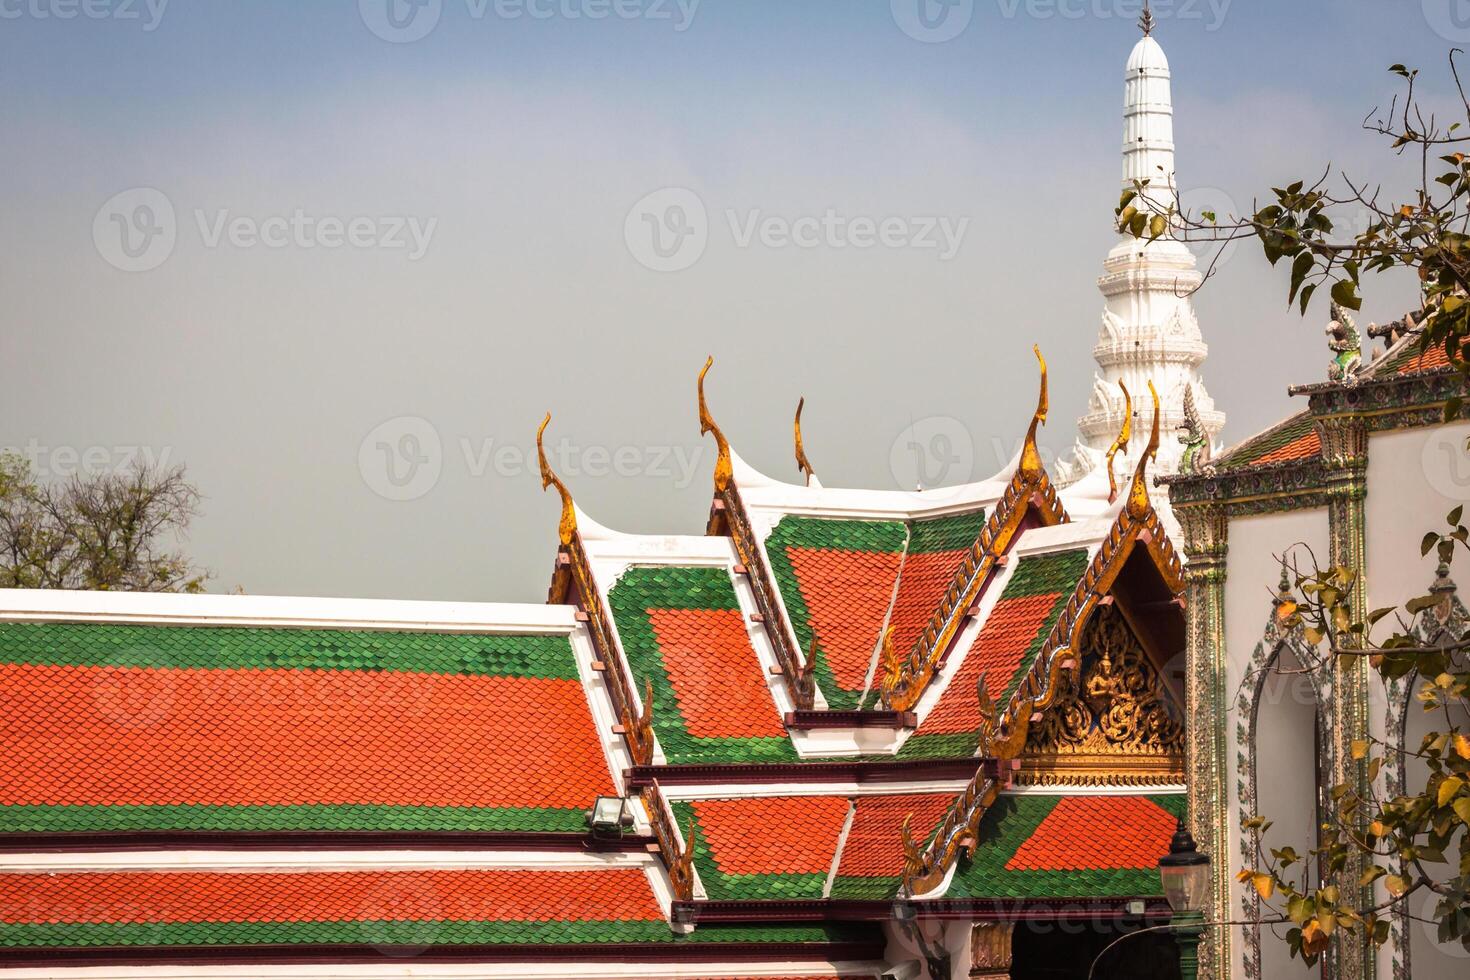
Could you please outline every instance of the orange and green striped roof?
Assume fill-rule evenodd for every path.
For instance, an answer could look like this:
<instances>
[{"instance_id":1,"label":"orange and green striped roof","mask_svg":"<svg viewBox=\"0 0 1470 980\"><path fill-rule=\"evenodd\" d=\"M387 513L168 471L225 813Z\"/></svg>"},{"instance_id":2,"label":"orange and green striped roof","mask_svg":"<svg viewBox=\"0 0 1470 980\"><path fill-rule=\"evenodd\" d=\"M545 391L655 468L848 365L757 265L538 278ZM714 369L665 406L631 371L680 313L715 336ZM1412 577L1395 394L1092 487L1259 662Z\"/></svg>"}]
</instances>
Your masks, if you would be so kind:
<instances>
[{"instance_id":1,"label":"orange and green striped roof","mask_svg":"<svg viewBox=\"0 0 1470 980\"><path fill-rule=\"evenodd\" d=\"M924 717L916 734L903 747L900 757L948 757L973 755L978 748L979 715L977 689L982 674L986 678L987 690L997 706L1005 706L1038 656L1089 565L1090 556L1083 548L1021 557L980 631L932 710Z\"/></svg>"},{"instance_id":2,"label":"orange and green striped roof","mask_svg":"<svg viewBox=\"0 0 1470 980\"><path fill-rule=\"evenodd\" d=\"M686 838L692 826L697 836L694 864L709 899L717 901L851 899L887 899L897 894L903 863L901 828L905 818L913 813L912 830L915 840L924 841L956 798L953 791L852 797L839 795L704 799L672 804L676 819Z\"/></svg>"},{"instance_id":3,"label":"orange and green striped roof","mask_svg":"<svg viewBox=\"0 0 1470 980\"><path fill-rule=\"evenodd\" d=\"M1183 793L1120 795L1048 795L1030 794L1002 794L982 817L974 853L961 861L946 896L991 899L1153 897L1162 894L1157 861L1166 854L1178 820L1186 813Z\"/></svg>"},{"instance_id":4,"label":"orange and green striped roof","mask_svg":"<svg viewBox=\"0 0 1470 980\"><path fill-rule=\"evenodd\" d=\"M614 788L566 635L490 635L318 629L0 623L0 689L7 709L0 716L0 833L135 831L583 831L585 809Z\"/></svg>"},{"instance_id":5,"label":"orange and green striped roof","mask_svg":"<svg viewBox=\"0 0 1470 980\"><path fill-rule=\"evenodd\" d=\"M831 709L857 708L885 627L894 626L894 648L906 652L918 639L984 525L983 509L964 514L919 520L849 520L791 515L783 517L765 540L766 553L800 649L805 654L816 637L818 685Z\"/></svg>"},{"instance_id":6,"label":"orange and green striped roof","mask_svg":"<svg viewBox=\"0 0 1470 980\"><path fill-rule=\"evenodd\" d=\"M653 725L660 749L671 764L770 762L798 761L748 633L729 572L725 568L694 566L635 566L627 569L609 591L609 605L640 698L650 682L654 692Z\"/></svg>"},{"instance_id":7,"label":"orange and green striped roof","mask_svg":"<svg viewBox=\"0 0 1470 980\"><path fill-rule=\"evenodd\" d=\"M1231 471L1272 464L1320 458L1322 446L1311 412L1302 412L1247 440L1223 454L1215 463L1217 471Z\"/></svg>"},{"instance_id":8,"label":"orange and green striped roof","mask_svg":"<svg viewBox=\"0 0 1470 980\"><path fill-rule=\"evenodd\" d=\"M643 944L747 942L824 943L857 935L856 930L797 926L704 926L687 935L676 934L667 921L642 868L565 870L167 871L0 873L0 948L173 947L219 947L349 945L415 948L470 945L635 943Z\"/></svg>"}]
</instances>

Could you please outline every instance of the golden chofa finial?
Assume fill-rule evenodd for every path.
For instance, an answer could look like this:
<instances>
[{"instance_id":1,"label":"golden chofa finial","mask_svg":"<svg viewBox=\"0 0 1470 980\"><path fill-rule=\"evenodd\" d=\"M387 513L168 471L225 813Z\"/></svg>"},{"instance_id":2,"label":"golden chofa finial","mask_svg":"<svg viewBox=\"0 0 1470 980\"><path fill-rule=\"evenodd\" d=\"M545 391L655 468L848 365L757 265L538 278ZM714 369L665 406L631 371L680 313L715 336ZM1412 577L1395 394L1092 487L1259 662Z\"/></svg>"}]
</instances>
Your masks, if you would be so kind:
<instances>
[{"instance_id":1,"label":"golden chofa finial","mask_svg":"<svg viewBox=\"0 0 1470 980\"><path fill-rule=\"evenodd\" d=\"M729 444L722 432L713 420L708 410L704 386L705 378L713 363L713 357L710 356L699 375L698 390L699 415L702 435L712 433L717 443L718 453L714 474L716 492L724 492L728 487L733 475L733 468Z\"/></svg>"},{"instance_id":2,"label":"golden chofa finial","mask_svg":"<svg viewBox=\"0 0 1470 980\"><path fill-rule=\"evenodd\" d=\"M1048 396L1047 365L1037 345L1032 348L1040 366L1040 389L1038 405L1027 433L1020 464L1021 473L1032 479L1039 477L1044 470L1036 441L1038 427L1046 423L1049 405Z\"/></svg>"},{"instance_id":3,"label":"golden chofa finial","mask_svg":"<svg viewBox=\"0 0 1470 980\"><path fill-rule=\"evenodd\" d=\"M1131 395L1123 382L1119 381L1119 386L1125 398L1125 411L1123 423L1119 434L1110 447L1106 454L1106 459L1110 491L1108 500L1111 504L1117 500L1118 489L1114 472L1114 458L1118 453L1127 451L1132 432L1132 416Z\"/></svg>"},{"instance_id":4,"label":"golden chofa finial","mask_svg":"<svg viewBox=\"0 0 1470 980\"><path fill-rule=\"evenodd\" d=\"M562 509L559 525L559 537L562 545L570 545L577 532L577 525L573 500L566 486L551 468L544 447L544 433L552 418L549 411L538 429L536 440L543 491L550 486L555 486L561 499Z\"/></svg>"},{"instance_id":5,"label":"golden chofa finial","mask_svg":"<svg viewBox=\"0 0 1470 980\"><path fill-rule=\"evenodd\" d=\"M1127 505L1128 514L1136 520L1141 520L1146 517L1151 508L1147 487L1147 466L1156 456L1160 440L1160 408L1159 397L1151 380L1148 385L1153 404L1153 418L1149 443L1141 455L1134 475Z\"/></svg>"},{"instance_id":6,"label":"golden chofa finial","mask_svg":"<svg viewBox=\"0 0 1470 980\"><path fill-rule=\"evenodd\" d=\"M804 396L799 401L795 416L794 423L795 456L799 471L804 475L807 486L811 486L812 482L816 475L804 451L804 445L801 424L804 407Z\"/></svg>"}]
</instances>

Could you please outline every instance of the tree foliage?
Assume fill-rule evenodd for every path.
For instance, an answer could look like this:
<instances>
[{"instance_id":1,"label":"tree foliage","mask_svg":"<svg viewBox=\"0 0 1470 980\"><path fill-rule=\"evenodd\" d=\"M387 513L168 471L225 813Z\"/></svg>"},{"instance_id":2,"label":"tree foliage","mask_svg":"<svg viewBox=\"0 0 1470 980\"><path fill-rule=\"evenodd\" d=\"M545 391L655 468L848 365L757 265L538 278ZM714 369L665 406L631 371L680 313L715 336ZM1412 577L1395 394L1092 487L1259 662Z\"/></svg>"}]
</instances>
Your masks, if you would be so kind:
<instances>
[{"instance_id":1,"label":"tree foliage","mask_svg":"<svg viewBox=\"0 0 1470 980\"><path fill-rule=\"evenodd\" d=\"M157 592L201 592L208 575L172 547L198 512L200 493L187 481L183 467L164 468L142 463L124 472L74 477L52 485L38 480L27 460L12 453L0 455L0 587Z\"/></svg>"},{"instance_id":2,"label":"tree foliage","mask_svg":"<svg viewBox=\"0 0 1470 980\"><path fill-rule=\"evenodd\" d=\"M1310 567L1290 567L1290 596L1277 600L1282 624L1322 650L1322 661L1302 669L1331 670L1338 658L1365 658L1385 684L1417 677L1416 702L1437 720L1419 745L1400 745L1363 731L1352 743L1353 759L1365 769L1365 781L1335 786L1315 847L1266 846L1269 816L1252 817L1243 830L1261 835L1256 864L1236 875L1274 909L1294 955L1316 962L1340 932L1358 933L1381 945L1389 936L1388 913L1410 915L1408 900L1417 893L1432 892L1438 940L1470 945L1470 668L1470 636L1423 645L1425 618L1444 616L1448 593L1432 593L1362 616L1348 601L1361 569L1319 566L1312 555ZM1328 166L1316 180L1290 180L1245 215L1181 212L1172 173L1133 183L1115 209L1120 229L1138 238L1219 242L1220 252L1233 241L1255 238L1271 265L1288 267L1287 303L1304 315L1320 291L1347 309L1359 310L1364 275L1413 269L1421 285L1422 307L1397 325L1414 329L1421 349L1443 348L1450 363L1470 380L1470 155L1470 101L1461 82L1456 49L1447 58L1458 102L1447 125L1415 99L1419 72L1397 64L1388 69L1402 88L1384 113L1375 108L1362 123L1412 166L1414 191L1401 201ZM1448 529L1425 533L1420 547L1447 568L1470 542L1460 506L1448 516ZM1382 791L1384 769L1412 758L1422 762L1423 780L1391 797ZM1446 422L1462 417L1466 406L1452 397L1443 409ZM1342 220L1345 213L1368 216L1367 223ZM1337 234L1338 226L1363 228L1351 236Z\"/></svg>"}]
</instances>

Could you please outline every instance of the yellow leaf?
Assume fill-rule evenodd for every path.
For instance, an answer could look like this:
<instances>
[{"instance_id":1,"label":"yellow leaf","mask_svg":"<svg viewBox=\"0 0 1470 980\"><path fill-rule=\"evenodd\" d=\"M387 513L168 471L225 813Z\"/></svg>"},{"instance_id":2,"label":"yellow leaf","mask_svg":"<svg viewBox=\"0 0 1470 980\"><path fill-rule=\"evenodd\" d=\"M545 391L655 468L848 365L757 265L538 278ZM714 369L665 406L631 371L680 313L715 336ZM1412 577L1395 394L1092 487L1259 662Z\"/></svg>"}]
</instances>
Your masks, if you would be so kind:
<instances>
[{"instance_id":1,"label":"yellow leaf","mask_svg":"<svg viewBox=\"0 0 1470 980\"><path fill-rule=\"evenodd\" d=\"M1441 306L1444 313L1452 313L1464 303L1464 299L1458 296L1452 295L1448 295L1443 298Z\"/></svg>"},{"instance_id":2,"label":"yellow leaf","mask_svg":"<svg viewBox=\"0 0 1470 980\"><path fill-rule=\"evenodd\" d=\"M1366 757L1370 744L1368 740L1364 739L1356 739L1352 741L1351 751L1353 760L1361 760Z\"/></svg>"},{"instance_id":3,"label":"yellow leaf","mask_svg":"<svg viewBox=\"0 0 1470 980\"><path fill-rule=\"evenodd\" d=\"M1410 883L1405 877L1398 875L1387 875L1384 880L1386 889L1392 897L1397 898L1402 896L1408 891Z\"/></svg>"},{"instance_id":4,"label":"yellow leaf","mask_svg":"<svg viewBox=\"0 0 1470 980\"><path fill-rule=\"evenodd\" d=\"M1258 873L1252 876L1252 883L1262 900L1269 900L1274 893L1275 887L1275 883L1270 875L1262 873Z\"/></svg>"},{"instance_id":5,"label":"yellow leaf","mask_svg":"<svg viewBox=\"0 0 1470 980\"><path fill-rule=\"evenodd\" d=\"M1298 610L1299 606L1295 601L1287 600L1281 603L1277 608L1277 615L1278 619L1284 621L1291 618Z\"/></svg>"},{"instance_id":6,"label":"yellow leaf","mask_svg":"<svg viewBox=\"0 0 1470 980\"><path fill-rule=\"evenodd\" d=\"M1438 788L1437 805L1441 807L1448 805L1464 785L1464 781L1458 777L1453 776L1443 780Z\"/></svg>"},{"instance_id":7,"label":"yellow leaf","mask_svg":"<svg viewBox=\"0 0 1470 980\"><path fill-rule=\"evenodd\" d=\"M1457 733L1454 739L1454 744L1457 752L1463 759L1470 759L1470 738L1462 733Z\"/></svg>"},{"instance_id":8,"label":"yellow leaf","mask_svg":"<svg viewBox=\"0 0 1470 980\"><path fill-rule=\"evenodd\" d=\"M1465 824L1470 825L1470 797L1462 797L1455 800L1453 806L1454 811Z\"/></svg>"}]
</instances>

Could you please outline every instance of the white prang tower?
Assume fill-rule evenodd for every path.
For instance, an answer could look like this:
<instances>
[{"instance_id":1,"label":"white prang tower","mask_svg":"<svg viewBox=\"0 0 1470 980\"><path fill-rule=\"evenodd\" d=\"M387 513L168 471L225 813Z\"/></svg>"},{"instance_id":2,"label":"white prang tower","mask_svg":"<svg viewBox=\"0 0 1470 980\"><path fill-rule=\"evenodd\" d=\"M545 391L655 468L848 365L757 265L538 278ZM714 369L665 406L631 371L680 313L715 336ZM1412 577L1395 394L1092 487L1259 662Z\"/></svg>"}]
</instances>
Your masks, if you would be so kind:
<instances>
[{"instance_id":1,"label":"white prang tower","mask_svg":"<svg viewBox=\"0 0 1470 980\"><path fill-rule=\"evenodd\" d=\"M1185 424L1185 392L1192 388L1195 404L1212 448L1226 420L1205 389L1198 370L1208 354L1189 295L1203 281L1193 254L1183 243L1167 237L1150 242L1124 233L1107 257L1098 285L1106 301L1101 330L1093 354L1100 369L1094 381L1088 413L1078 420L1079 438L1069 457L1058 466L1059 482L1071 483L1099 465L1122 427L1126 405L1118 384L1121 380L1132 394L1135 424L1127 458L1134 461L1145 444L1152 413L1147 384L1152 379L1161 399L1161 443L1153 473L1177 473L1185 445L1176 437ZM1162 211L1177 204L1170 71L1166 55L1152 35L1153 17L1146 7L1142 26L1144 34L1127 61L1125 89L1125 140L1123 150L1123 188L1133 188L1135 180L1149 180L1146 202L1133 202L1142 211ZM1125 472L1120 454L1114 470Z\"/></svg>"}]
</instances>

